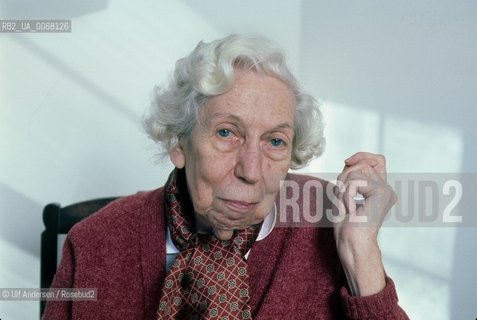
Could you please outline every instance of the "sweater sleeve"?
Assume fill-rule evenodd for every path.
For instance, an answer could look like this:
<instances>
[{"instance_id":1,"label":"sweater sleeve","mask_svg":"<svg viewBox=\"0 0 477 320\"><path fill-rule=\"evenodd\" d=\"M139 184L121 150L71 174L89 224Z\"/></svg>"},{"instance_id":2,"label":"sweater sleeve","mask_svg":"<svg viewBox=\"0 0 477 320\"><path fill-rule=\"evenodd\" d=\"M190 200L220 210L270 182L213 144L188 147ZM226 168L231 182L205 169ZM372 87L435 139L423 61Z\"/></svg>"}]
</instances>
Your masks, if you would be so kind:
<instances>
[{"instance_id":1,"label":"sweater sleeve","mask_svg":"<svg viewBox=\"0 0 477 320\"><path fill-rule=\"evenodd\" d=\"M61 261L56 273L51 288L72 288L74 280L74 260L73 247L67 236L67 238L64 243ZM48 301L43 315L41 319L48 320L53 320L57 319L60 320L71 319L71 301Z\"/></svg>"},{"instance_id":2,"label":"sweater sleeve","mask_svg":"<svg viewBox=\"0 0 477 320\"><path fill-rule=\"evenodd\" d=\"M398 304L398 300L397 295L393 281L388 277L386 277L386 287L380 292L370 296L362 297L352 296L346 287L341 287L341 295L344 311L347 317L354 320L363 319L375 319L400 320L409 319L405 312L401 308Z\"/></svg>"}]
</instances>

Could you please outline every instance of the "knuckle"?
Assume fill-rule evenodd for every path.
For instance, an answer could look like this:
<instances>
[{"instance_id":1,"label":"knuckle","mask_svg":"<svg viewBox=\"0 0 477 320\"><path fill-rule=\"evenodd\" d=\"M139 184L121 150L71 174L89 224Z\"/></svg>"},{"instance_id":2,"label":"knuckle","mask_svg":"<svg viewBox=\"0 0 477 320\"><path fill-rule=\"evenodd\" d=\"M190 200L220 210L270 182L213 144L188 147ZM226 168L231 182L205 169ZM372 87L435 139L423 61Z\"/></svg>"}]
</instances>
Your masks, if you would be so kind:
<instances>
[{"instance_id":1,"label":"knuckle","mask_svg":"<svg viewBox=\"0 0 477 320\"><path fill-rule=\"evenodd\" d=\"M337 177L336 185L337 183L337 185L344 181L345 177L344 173L340 173Z\"/></svg>"},{"instance_id":2,"label":"knuckle","mask_svg":"<svg viewBox=\"0 0 477 320\"><path fill-rule=\"evenodd\" d=\"M360 178L361 176L359 172L357 171L353 171L348 174L349 180L356 180Z\"/></svg>"},{"instance_id":3,"label":"knuckle","mask_svg":"<svg viewBox=\"0 0 477 320\"><path fill-rule=\"evenodd\" d=\"M376 157L378 161L384 164L386 161L386 160L385 156L381 154L377 154Z\"/></svg>"},{"instance_id":4,"label":"knuckle","mask_svg":"<svg viewBox=\"0 0 477 320\"><path fill-rule=\"evenodd\" d=\"M397 193L393 190L392 191L392 199L391 197L392 204L394 204L398 201L398 197Z\"/></svg>"},{"instance_id":5,"label":"knuckle","mask_svg":"<svg viewBox=\"0 0 477 320\"><path fill-rule=\"evenodd\" d=\"M386 190L389 195L390 202L391 204L395 204L396 203L398 199L398 195L397 194L391 186L387 184L386 186Z\"/></svg>"}]
</instances>

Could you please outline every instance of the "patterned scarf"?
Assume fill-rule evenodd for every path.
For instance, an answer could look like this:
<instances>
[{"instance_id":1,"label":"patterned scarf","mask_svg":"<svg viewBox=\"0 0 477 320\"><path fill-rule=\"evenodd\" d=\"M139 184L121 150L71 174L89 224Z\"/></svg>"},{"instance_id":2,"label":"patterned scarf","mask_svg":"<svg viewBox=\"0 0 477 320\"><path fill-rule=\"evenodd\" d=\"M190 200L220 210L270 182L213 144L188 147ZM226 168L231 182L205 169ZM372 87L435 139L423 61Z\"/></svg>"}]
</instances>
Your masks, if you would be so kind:
<instances>
[{"instance_id":1,"label":"patterned scarf","mask_svg":"<svg viewBox=\"0 0 477 320\"><path fill-rule=\"evenodd\" d=\"M236 231L230 240L219 240L213 235L197 234L195 230L192 205L187 190L184 170L174 169L165 185L166 199L167 220L173 242L180 251L173 263L164 281L161 298L157 315L157 319L252 319L251 310L248 304L250 298L248 285L247 264L244 257L257 238L261 224L252 226L244 230Z\"/></svg>"}]
</instances>

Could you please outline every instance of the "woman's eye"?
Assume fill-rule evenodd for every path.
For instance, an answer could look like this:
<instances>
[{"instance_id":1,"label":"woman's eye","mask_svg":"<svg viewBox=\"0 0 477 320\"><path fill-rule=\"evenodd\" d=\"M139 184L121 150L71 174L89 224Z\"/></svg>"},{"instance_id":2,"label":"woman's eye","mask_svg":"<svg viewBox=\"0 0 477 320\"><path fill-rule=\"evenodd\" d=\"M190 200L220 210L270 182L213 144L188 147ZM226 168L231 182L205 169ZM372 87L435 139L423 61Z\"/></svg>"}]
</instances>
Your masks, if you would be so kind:
<instances>
[{"instance_id":1,"label":"woman's eye","mask_svg":"<svg viewBox=\"0 0 477 320\"><path fill-rule=\"evenodd\" d=\"M279 147L285 145L285 142L281 139L278 138L274 138L270 140L271 145L275 147Z\"/></svg>"},{"instance_id":2,"label":"woman's eye","mask_svg":"<svg viewBox=\"0 0 477 320\"><path fill-rule=\"evenodd\" d=\"M221 137L229 137L231 135L231 131L227 129L221 129L217 131L217 134Z\"/></svg>"}]
</instances>

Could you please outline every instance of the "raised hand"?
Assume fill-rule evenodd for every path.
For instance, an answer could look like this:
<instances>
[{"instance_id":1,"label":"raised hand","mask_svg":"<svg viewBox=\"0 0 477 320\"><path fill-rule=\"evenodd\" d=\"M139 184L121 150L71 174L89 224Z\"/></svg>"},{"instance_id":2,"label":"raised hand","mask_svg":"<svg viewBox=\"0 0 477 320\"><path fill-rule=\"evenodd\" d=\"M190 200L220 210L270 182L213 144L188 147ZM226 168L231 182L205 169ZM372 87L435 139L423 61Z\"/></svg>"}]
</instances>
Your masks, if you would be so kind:
<instances>
[{"instance_id":1,"label":"raised hand","mask_svg":"<svg viewBox=\"0 0 477 320\"><path fill-rule=\"evenodd\" d=\"M392 189L387 183L385 158L381 155L359 152L345 160L345 166L342 172L338 177L335 195L338 197L338 217L334 231L337 248L342 264L346 274L349 286L353 295L365 296L380 292L385 286L385 276L379 247L377 241L378 231L385 217L397 199L396 195ZM359 193L364 199L358 203L356 197Z\"/></svg>"}]
</instances>

